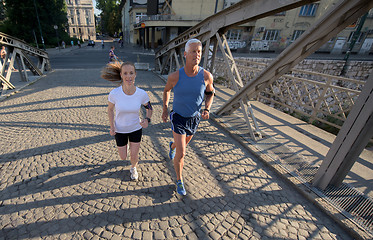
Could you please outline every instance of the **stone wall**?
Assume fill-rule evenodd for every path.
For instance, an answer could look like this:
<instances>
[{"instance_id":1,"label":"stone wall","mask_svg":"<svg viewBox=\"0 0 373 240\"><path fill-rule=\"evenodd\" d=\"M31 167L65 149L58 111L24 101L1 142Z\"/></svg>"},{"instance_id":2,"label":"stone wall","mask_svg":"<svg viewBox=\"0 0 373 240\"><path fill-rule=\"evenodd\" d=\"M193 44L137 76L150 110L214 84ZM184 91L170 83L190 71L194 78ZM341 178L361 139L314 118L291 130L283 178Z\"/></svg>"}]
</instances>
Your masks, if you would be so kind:
<instances>
[{"instance_id":1,"label":"stone wall","mask_svg":"<svg viewBox=\"0 0 373 240\"><path fill-rule=\"evenodd\" d=\"M301 62L294 68L298 69L305 70L327 74L338 76L340 76L344 63L344 60L320 60L306 59ZM345 77L357 80L366 80L373 71L373 61L349 61L347 66L347 70L344 77ZM241 59L246 59L250 61L266 63L269 63L274 60L270 58L238 58Z\"/></svg>"}]
</instances>

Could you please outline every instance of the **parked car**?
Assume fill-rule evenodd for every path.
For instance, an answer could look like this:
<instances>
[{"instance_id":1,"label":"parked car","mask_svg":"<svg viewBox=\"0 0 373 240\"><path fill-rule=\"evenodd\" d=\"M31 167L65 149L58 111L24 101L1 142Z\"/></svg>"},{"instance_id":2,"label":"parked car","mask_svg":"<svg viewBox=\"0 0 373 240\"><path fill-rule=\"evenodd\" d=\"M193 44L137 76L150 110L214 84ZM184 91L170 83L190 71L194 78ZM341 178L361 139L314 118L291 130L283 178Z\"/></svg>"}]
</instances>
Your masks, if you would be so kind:
<instances>
[{"instance_id":1,"label":"parked car","mask_svg":"<svg viewBox=\"0 0 373 240\"><path fill-rule=\"evenodd\" d=\"M94 47L95 46L95 42L93 40L89 40L88 42L88 46L90 46Z\"/></svg>"}]
</instances>

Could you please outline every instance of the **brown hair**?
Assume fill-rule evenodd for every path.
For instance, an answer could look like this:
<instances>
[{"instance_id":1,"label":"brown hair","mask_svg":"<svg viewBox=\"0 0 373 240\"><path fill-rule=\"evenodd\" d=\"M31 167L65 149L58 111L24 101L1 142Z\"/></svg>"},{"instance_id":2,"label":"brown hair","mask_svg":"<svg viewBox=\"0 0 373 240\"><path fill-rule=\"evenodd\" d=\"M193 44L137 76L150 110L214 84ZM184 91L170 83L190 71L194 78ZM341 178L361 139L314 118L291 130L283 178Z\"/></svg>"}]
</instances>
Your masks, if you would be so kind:
<instances>
[{"instance_id":1,"label":"brown hair","mask_svg":"<svg viewBox=\"0 0 373 240\"><path fill-rule=\"evenodd\" d=\"M128 61L123 63L119 62L116 62L107 64L105 68L101 71L101 78L102 78L109 81L114 82L121 84L122 83L121 74L120 76L121 72L123 66L128 65L133 66L136 74L136 69L134 63Z\"/></svg>"}]
</instances>

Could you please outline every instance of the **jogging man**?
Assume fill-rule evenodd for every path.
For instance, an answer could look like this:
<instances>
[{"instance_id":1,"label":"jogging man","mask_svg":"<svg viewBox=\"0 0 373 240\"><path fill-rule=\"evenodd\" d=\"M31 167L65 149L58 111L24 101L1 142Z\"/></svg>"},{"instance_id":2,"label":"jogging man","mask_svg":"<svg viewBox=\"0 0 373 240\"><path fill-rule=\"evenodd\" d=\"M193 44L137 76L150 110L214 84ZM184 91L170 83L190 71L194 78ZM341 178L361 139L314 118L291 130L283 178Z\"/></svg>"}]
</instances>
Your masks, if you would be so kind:
<instances>
[{"instance_id":1,"label":"jogging man","mask_svg":"<svg viewBox=\"0 0 373 240\"><path fill-rule=\"evenodd\" d=\"M185 46L184 56L186 61L185 66L173 73L169 74L168 79L163 94L163 109L162 118L163 122L167 122L168 116L170 116L171 126L173 133L174 141L169 143L169 156L173 161L177 179L176 186L177 193L181 195L186 195L186 192L183 181L182 174L187 145L191 140L196 131L201 118L205 119L209 119L209 112L213 101L214 91L212 74L199 66L202 53L202 43L197 39L190 39ZM172 89L174 93L173 109L169 115L168 111L170 93ZM205 95L205 107L201 114L201 108Z\"/></svg>"}]
</instances>

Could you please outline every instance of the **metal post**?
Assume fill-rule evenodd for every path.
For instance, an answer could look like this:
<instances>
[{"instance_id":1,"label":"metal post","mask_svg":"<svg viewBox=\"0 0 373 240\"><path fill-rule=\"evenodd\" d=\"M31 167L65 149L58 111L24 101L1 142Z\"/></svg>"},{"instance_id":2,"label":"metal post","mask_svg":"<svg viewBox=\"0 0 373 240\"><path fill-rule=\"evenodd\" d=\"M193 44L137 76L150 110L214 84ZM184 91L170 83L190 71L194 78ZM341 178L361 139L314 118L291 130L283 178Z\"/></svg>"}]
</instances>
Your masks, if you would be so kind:
<instances>
[{"instance_id":1,"label":"metal post","mask_svg":"<svg viewBox=\"0 0 373 240\"><path fill-rule=\"evenodd\" d=\"M56 34L58 46L59 52L60 50L59 38L58 33L58 26L56 25L54 25L54 29L56 30Z\"/></svg>"},{"instance_id":2,"label":"metal post","mask_svg":"<svg viewBox=\"0 0 373 240\"><path fill-rule=\"evenodd\" d=\"M44 51L46 49L45 47L44 40L42 35L42 31L41 27L38 13L37 8L35 1L36 0L33 0L36 13L38 23L39 27L40 35L41 33L41 38L43 46Z\"/></svg>"},{"instance_id":3,"label":"metal post","mask_svg":"<svg viewBox=\"0 0 373 240\"><path fill-rule=\"evenodd\" d=\"M351 41L351 42L344 58L344 62L345 61L340 75L343 76L345 75L347 68L347 64L349 57L358 38L361 32L362 27L368 14L368 12L361 17L357 27L356 31L354 31Z\"/></svg>"}]
</instances>

